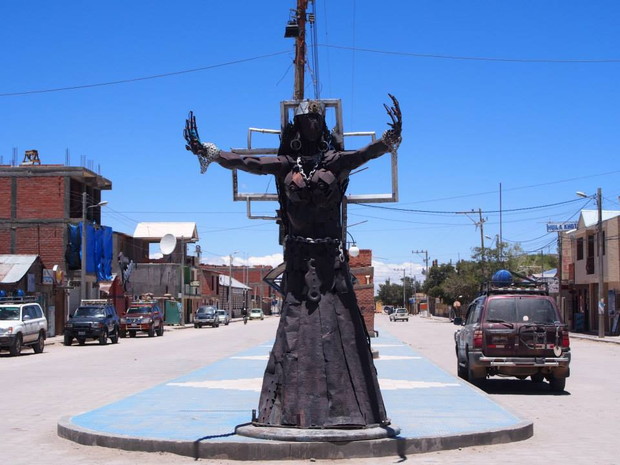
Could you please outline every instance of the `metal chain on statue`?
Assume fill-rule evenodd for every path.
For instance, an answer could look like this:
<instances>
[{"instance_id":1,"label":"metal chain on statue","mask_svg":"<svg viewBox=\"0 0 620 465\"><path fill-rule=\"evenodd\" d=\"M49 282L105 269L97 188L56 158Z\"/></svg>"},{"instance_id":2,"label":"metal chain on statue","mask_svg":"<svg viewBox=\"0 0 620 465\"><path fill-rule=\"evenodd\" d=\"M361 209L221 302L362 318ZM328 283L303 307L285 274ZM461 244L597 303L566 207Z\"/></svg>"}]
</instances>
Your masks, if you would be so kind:
<instances>
[{"instance_id":1,"label":"metal chain on statue","mask_svg":"<svg viewBox=\"0 0 620 465\"><path fill-rule=\"evenodd\" d=\"M306 174L303 168L302 161L302 157L298 156L296 161L297 167L304 180L307 182L310 180L318 168L322 161L321 159L317 161L314 167L311 171L309 175L306 175Z\"/></svg>"}]
</instances>

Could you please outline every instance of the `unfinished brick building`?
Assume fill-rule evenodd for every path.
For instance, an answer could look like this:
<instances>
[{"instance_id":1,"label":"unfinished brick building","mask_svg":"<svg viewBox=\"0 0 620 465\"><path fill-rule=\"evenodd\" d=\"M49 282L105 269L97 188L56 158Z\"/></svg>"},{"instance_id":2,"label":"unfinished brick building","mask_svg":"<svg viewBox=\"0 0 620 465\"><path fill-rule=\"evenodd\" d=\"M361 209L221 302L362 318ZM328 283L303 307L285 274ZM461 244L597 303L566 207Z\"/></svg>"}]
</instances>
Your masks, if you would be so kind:
<instances>
[{"instance_id":1,"label":"unfinished brick building","mask_svg":"<svg viewBox=\"0 0 620 465\"><path fill-rule=\"evenodd\" d=\"M36 294L44 301L45 307L53 309L52 313L47 315L51 329L57 334L61 333L68 314L68 309L74 300L77 305L79 298L79 289L75 292L74 284L80 281L81 270L70 271L65 258L65 254L68 241L68 224L77 224L82 221L83 210L82 199L85 191L88 206L97 205L101 200L101 191L112 189L111 181L86 168L60 165L41 165L26 157L20 166L0 165L0 254L35 254L39 256L45 269L50 271L56 266L59 272L54 276L65 276L62 281L55 281L51 284L37 283ZM86 208L88 221L93 221L100 225L101 215L100 207ZM89 287L95 281L94 276L86 276Z\"/></svg>"}]
</instances>

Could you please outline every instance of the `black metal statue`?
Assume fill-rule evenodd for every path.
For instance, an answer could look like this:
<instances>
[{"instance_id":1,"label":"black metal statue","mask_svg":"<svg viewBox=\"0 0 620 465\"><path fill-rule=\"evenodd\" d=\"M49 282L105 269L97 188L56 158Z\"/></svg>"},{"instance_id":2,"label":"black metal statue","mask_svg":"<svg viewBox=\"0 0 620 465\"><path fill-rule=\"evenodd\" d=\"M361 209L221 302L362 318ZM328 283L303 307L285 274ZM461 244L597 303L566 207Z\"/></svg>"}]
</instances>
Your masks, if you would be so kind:
<instances>
[{"instance_id":1,"label":"black metal statue","mask_svg":"<svg viewBox=\"0 0 620 465\"><path fill-rule=\"evenodd\" d=\"M374 366L368 334L353 290L342 227L341 204L348 182L350 172L370 160L397 149L401 141L402 117L398 101L390 94L394 106L384 105L392 121L382 137L360 150L342 151L341 140L327 129L324 116L325 108L320 101L304 100L297 106L293 122L283 128L278 155L257 157L222 151L214 144L200 142L195 118L191 112L185 127L186 148L198 156L203 173L212 161L230 169L238 169L255 174L271 174L275 176L279 194L280 218L284 231L284 257L286 265L282 280L284 298L275 342L265 371L256 425L307 428L363 428L389 425Z\"/></svg>"}]
</instances>

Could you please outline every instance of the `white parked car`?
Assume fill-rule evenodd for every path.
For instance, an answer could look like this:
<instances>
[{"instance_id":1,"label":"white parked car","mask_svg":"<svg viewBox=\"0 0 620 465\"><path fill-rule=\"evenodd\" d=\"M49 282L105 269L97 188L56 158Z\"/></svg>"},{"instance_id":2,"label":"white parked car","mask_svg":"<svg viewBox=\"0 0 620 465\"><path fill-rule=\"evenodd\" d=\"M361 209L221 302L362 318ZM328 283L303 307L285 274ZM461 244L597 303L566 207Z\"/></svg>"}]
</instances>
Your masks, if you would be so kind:
<instances>
[{"instance_id":1,"label":"white parked car","mask_svg":"<svg viewBox=\"0 0 620 465\"><path fill-rule=\"evenodd\" d=\"M20 354L23 346L29 346L33 348L36 354L44 351L45 340L47 336L47 320L41 307L37 302L20 300L8 301L6 300L0 301L0 349L8 349L11 355L15 356Z\"/></svg>"},{"instance_id":2,"label":"white parked car","mask_svg":"<svg viewBox=\"0 0 620 465\"><path fill-rule=\"evenodd\" d=\"M250 320L254 319L258 319L262 320L264 319L264 315L262 309L258 308L253 308L249 310L249 315L248 315Z\"/></svg>"},{"instance_id":3,"label":"white parked car","mask_svg":"<svg viewBox=\"0 0 620 465\"><path fill-rule=\"evenodd\" d=\"M406 308L397 308L394 312L390 314L390 320L395 322L398 321L408 321L409 317L409 314Z\"/></svg>"}]
</instances>

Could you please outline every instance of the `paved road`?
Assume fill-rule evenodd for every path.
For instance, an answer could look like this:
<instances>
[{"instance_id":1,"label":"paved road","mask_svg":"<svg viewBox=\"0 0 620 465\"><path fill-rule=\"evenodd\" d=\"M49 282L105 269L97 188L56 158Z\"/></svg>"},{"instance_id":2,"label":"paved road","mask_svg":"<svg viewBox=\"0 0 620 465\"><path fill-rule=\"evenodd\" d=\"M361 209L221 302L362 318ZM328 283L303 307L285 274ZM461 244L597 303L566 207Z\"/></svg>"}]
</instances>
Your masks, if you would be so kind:
<instances>
[{"instance_id":1,"label":"paved road","mask_svg":"<svg viewBox=\"0 0 620 465\"><path fill-rule=\"evenodd\" d=\"M58 344L48 347L42 355L32 355L28 349L23 357L0 356L0 370L3 416L0 432L3 445L2 463L23 464L56 462L63 465L86 464L191 464L194 459L166 454L136 453L81 445L59 438L56 434L56 423L61 416L75 415L124 398L129 395L177 377L224 357L272 339L278 319L270 318L245 325L236 322L226 327L167 331L163 338L123 339L119 345L100 346L96 345L64 347ZM576 464L620 464L620 452L616 445L618 408L614 397L620 390L620 346L573 339L573 374L567 383L567 394L554 396L546 388L535 387L528 381L492 380L484 387L494 400L535 423L535 437L523 442L411 456L406 460L421 464L443 464L472 463L480 460L514 464L530 460ZM456 372L452 336L455 328L445 320L414 318L407 323L391 323L383 316L379 316L377 327L386 329L451 374ZM397 457L343 460L343 464L385 464L403 462ZM205 460L201 462L224 465L237 462ZM301 462L283 461L282 465Z\"/></svg>"}]
</instances>

